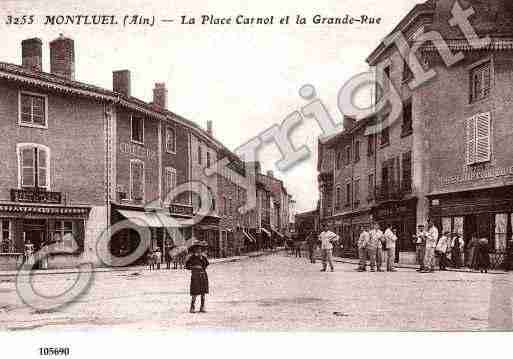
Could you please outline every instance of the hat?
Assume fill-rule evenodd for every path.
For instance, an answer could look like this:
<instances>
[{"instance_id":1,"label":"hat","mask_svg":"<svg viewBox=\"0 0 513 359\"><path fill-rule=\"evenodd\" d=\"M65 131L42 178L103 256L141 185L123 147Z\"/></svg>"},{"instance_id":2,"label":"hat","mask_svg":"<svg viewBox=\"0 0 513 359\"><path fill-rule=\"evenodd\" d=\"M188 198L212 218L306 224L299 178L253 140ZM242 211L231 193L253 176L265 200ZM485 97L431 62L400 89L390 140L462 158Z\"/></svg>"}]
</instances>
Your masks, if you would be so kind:
<instances>
[{"instance_id":1,"label":"hat","mask_svg":"<svg viewBox=\"0 0 513 359\"><path fill-rule=\"evenodd\" d=\"M199 247L200 248L208 247L208 243L204 241L202 241L194 240L190 246L188 248L189 251L193 251L197 248Z\"/></svg>"}]
</instances>

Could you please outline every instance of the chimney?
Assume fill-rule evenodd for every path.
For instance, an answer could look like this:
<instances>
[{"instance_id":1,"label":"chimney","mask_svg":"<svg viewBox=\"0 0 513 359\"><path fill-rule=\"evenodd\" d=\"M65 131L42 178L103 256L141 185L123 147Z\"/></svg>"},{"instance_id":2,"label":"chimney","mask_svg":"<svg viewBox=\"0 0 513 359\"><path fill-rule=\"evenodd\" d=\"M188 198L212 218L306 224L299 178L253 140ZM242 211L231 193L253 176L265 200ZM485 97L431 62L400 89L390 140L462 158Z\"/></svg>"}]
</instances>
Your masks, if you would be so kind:
<instances>
[{"instance_id":1,"label":"chimney","mask_svg":"<svg viewBox=\"0 0 513 359\"><path fill-rule=\"evenodd\" d=\"M153 90L153 104L161 108L166 109L167 107L167 95L168 91L167 91L165 83L155 83L155 87Z\"/></svg>"},{"instance_id":2,"label":"chimney","mask_svg":"<svg viewBox=\"0 0 513 359\"><path fill-rule=\"evenodd\" d=\"M73 80L75 79L75 59L74 40L65 37L61 33L58 38L50 42L50 61L51 73Z\"/></svg>"},{"instance_id":3,"label":"chimney","mask_svg":"<svg viewBox=\"0 0 513 359\"><path fill-rule=\"evenodd\" d=\"M129 70L120 70L118 71L113 71L113 91L116 92L121 93L127 96L131 96L131 75Z\"/></svg>"},{"instance_id":4,"label":"chimney","mask_svg":"<svg viewBox=\"0 0 513 359\"><path fill-rule=\"evenodd\" d=\"M42 71L42 40L38 38L33 38L29 39L26 39L21 42L22 50L22 66L27 69L34 71Z\"/></svg>"},{"instance_id":5,"label":"chimney","mask_svg":"<svg viewBox=\"0 0 513 359\"><path fill-rule=\"evenodd\" d=\"M213 136L213 124L212 120L208 120L207 123L207 133L211 136Z\"/></svg>"},{"instance_id":6,"label":"chimney","mask_svg":"<svg viewBox=\"0 0 513 359\"><path fill-rule=\"evenodd\" d=\"M274 178L274 174L273 171L269 170L267 172L267 176L271 178Z\"/></svg>"}]
</instances>

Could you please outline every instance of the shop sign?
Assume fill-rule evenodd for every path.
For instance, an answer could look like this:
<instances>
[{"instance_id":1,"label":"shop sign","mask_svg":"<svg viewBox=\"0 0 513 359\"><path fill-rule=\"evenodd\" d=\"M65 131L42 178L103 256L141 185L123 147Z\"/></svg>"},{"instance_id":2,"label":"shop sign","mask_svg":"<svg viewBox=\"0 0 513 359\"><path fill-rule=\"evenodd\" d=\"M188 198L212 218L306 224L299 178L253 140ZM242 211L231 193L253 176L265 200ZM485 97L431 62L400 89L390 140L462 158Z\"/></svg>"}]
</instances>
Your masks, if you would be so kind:
<instances>
[{"instance_id":1,"label":"shop sign","mask_svg":"<svg viewBox=\"0 0 513 359\"><path fill-rule=\"evenodd\" d=\"M11 189L11 201L14 202L40 203L49 204L60 204L62 197L60 192L50 192L43 189Z\"/></svg>"},{"instance_id":2,"label":"shop sign","mask_svg":"<svg viewBox=\"0 0 513 359\"><path fill-rule=\"evenodd\" d=\"M171 204L169 207L170 214L172 215L193 216L193 207L191 206L179 204Z\"/></svg>"},{"instance_id":3,"label":"shop sign","mask_svg":"<svg viewBox=\"0 0 513 359\"><path fill-rule=\"evenodd\" d=\"M445 186L462 183L481 180L489 179L513 175L513 166L509 167L504 167L490 168L477 170L467 171L462 174L453 176L444 176L440 177L440 182L441 186Z\"/></svg>"},{"instance_id":4,"label":"shop sign","mask_svg":"<svg viewBox=\"0 0 513 359\"><path fill-rule=\"evenodd\" d=\"M122 153L134 155L137 157L144 158L152 161L156 159L157 156L156 151L143 147L142 146L130 143L121 143L120 146L120 150Z\"/></svg>"}]
</instances>

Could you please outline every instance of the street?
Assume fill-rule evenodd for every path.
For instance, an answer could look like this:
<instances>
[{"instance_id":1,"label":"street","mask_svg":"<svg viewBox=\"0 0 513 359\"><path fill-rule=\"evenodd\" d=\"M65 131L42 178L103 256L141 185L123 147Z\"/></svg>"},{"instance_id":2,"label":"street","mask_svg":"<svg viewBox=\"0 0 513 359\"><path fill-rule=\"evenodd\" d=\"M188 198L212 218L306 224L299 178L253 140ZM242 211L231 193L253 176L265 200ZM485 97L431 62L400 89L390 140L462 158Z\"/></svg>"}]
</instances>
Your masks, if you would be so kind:
<instances>
[{"instance_id":1,"label":"street","mask_svg":"<svg viewBox=\"0 0 513 359\"><path fill-rule=\"evenodd\" d=\"M151 272L138 268L132 271L95 273L94 281L89 291L72 304L53 312L39 312L24 305L17 296L14 278L0 276L0 330L52 330L108 328L139 329L170 329L297 330L469 330L511 329L513 275L446 272L437 272L433 274L420 274L410 269L400 269L395 273L358 273L352 264L335 263L335 272L320 272L320 263L313 265L304 258L296 258L280 253L236 262L211 265L208 269L210 281L210 294L207 298L207 314L189 314L188 309L190 298L188 293L189 275L188 271L164 270ZM49 294L62 290L73 278L73 274L34 275L34 286Z\"/></svg>"}]
</instances>

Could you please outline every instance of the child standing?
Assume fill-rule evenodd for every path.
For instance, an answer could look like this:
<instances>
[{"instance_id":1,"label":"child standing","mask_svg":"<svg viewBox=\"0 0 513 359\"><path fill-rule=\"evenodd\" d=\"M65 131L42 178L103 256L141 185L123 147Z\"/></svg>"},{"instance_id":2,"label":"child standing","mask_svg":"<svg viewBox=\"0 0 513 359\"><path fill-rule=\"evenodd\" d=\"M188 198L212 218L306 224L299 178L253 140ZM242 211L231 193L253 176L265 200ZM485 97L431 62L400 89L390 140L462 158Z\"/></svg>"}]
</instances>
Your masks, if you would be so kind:
<instances>
[{"instance_id":1,"label":"child standing","mask_svg":"<svg viewBox=\"0 0 513 359\"><path fill-rule=\"evenodd\" d=\"M191 270L190 294L191 298L190 313L195 313L195 306L196 298L199 294L201 298L201 304L199 312L204 313L206 312L205 307L205 294L208 294L209 290L209 284L206 269L209 264L208 260L202 252L208 245L204 242L200 242L192 245L189 249L192 253L192 254L186 261L185 265L186 269Z\"/></svg>"}]
</instances>

